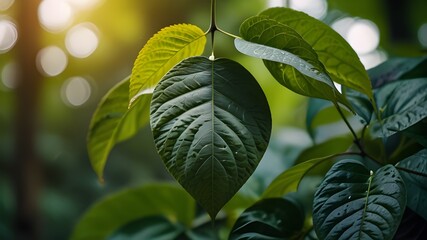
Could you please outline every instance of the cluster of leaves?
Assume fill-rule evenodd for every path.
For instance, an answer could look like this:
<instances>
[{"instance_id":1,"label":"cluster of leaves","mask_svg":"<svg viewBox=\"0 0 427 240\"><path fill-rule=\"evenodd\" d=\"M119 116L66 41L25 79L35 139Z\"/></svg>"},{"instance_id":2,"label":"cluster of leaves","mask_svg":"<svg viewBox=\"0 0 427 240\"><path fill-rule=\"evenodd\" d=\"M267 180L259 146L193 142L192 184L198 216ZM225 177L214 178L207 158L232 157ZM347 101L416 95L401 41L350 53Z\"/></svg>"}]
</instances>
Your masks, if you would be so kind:
<instances>
[{"instance_id":1,"label":"cluster of leaves","mask_svg":"<svg viewBox=\"0 0 427 240\"><path fill-rule=\"evenodd\" d=\"M240 37L235 37L235 48L244 54L261 59L274 78L283 86L299 94L311 97L307 113L307 129L315 144L301 153L293 166L282 173L267 187L261 196L251 197L237 192L253 173L267 148L271 132L271 116L266 98L254 77L239 63L229 60L202 57L207 35L223 31L214 26L205 32L193 25L183 24L167 27L151 38L138 55L131 76L112 89L101 102L92 119L88 140L89 155L94 169L101 180L108 155L114 145L133 136L138 130L150 123L157 150L169 171L186 191L171 184L148 185L119 193L99 202L89 210L76 227L73 239L211 239L220 238L241 239L392 239L395 235L404 238L411 234L425 235L427 183L427 58L394 58L367 73L349 44L327 25L303 13L285 8L271 8L241 23ZM303 188L302 181L320 175L319 187ZM217 223L212 232L207 215L197 207L194 199ZM344 134L331 131L338 124L345 124L350 131ZM342 84L342 92L337 90L334 83ZM415 222L425 224L414 230Z\"/></svg>"}]
</instances>

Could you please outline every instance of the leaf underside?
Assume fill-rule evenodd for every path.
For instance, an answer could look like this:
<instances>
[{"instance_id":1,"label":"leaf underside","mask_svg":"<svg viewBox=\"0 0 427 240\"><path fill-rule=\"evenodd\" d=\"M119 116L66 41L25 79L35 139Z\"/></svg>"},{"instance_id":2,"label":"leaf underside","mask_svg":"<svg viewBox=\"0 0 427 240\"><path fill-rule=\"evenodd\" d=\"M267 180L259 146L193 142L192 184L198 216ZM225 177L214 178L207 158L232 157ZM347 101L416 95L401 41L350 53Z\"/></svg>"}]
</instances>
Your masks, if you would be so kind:
<instances>
[{"instance_id":1,"label":"leaf underside","mask_svg":"<svg viewBox=\"0 0 427 240\"><path fill-rule=\"evenodd\" d=\"M287 88L297 93L302 95L330 100L335 102L339 101L348 106L346 101L335 88L324 67L318 59L317 54L307 42L296 32L291 28L275 20L262 16L256 16L250 18L243 22L240 28L241 36L248 41L236 40L236 47L246 54L264 59L264 64L278 82Z\"/></svg>"},{"instance_id":2,"label":"leaf underside","mask_svg":"<svg viewBox=\"0 0 427 240\"><path fill-rule=\"evenodd\" d=\"M288 26L295 30L307 43L309 43L317 54L319 59L323 64L333 81L356 90L365 94L371 100L373 94L370 80L366 71L358 56L345 39L330 27L324 23L302 12L287 8L269 8L258 15L268 17Z\"/></svg>"},{"instance_id":3,"label":"leaf underside","mask_svg":"<svg viewBox=\"0 0 427 240\"><path fill-rule=\"evenodd\" d=\"M151 125L156 146L168 170L187 191L205 208L213 219L218 212L246 181L256 168L267 147L271 130L271 118L268 104L261 88L249 72L237 63L226 59L219 59L212 61L204 57L192 57L183 61L173 68L162 80L154 91L151 106Z\"/></svg>"},{"instance_id":4,"label":"leaf underside","mask_svg":"<svg viewBox=\"0 0 427 240\"><path fill-rule=\"evenodd\" d=\"M406 206L406 193L404 183L397 170L391 165L387 165L381 168L375 173L369 170L359 162L355 160L342 160L332 167L319 187L315 195L313 210L313 221L317 234L320 239L392 239L398 227Z\"/></svg>"}]
</instances>

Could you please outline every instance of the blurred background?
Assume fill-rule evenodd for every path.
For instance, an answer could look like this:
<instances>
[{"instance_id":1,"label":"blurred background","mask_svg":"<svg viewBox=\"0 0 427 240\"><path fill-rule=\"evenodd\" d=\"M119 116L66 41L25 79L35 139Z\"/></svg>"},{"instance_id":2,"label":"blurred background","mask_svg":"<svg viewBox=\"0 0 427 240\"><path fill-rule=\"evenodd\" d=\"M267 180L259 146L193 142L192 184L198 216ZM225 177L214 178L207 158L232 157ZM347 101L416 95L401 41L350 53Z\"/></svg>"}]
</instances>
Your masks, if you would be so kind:
<instances>
[{"instance_id":1,"label":"blurred background","mask_svg":"<svg viewBox=\"0 0 427 240\"><path fill-rule=\"evenodd\" d=\"M91 116L102 96L115 84L130 74L135 58L142 47L153 34L162 28L175 23L192 23L206 30L209 24L210 0L128 0L124 1L86 0L0 0L0 239L13 239L14 232L21 233L22 239L38 239L67 239L79 218L89 206L102 196L127 187L149 182L170 179L154 149L149 128L145 128L134 138L116 146L110 156L105 172L105 184L101 186L91 168L86 151L86 137ZM286 6L302 11L330 25L348 41L358 54L365 67L369 69L394 56L417 56L426 54L427 44L427 2L423 0L362 0L356 1L319 0L217 0L217 14L219 27L238 36L239 23L268 7ZM305 112L307 99L293 94L276 83L263 68L255 67L261 62L241 55L233 47L233 40L226 36L217 35L216 57L226 57L239 61L255 75L266 93L272 110L274 126L274 139L279 144L288 143L304 147L312 144L304 131ZM281 161L287 161L284 155Z\"/></svg>"}]
</instances>

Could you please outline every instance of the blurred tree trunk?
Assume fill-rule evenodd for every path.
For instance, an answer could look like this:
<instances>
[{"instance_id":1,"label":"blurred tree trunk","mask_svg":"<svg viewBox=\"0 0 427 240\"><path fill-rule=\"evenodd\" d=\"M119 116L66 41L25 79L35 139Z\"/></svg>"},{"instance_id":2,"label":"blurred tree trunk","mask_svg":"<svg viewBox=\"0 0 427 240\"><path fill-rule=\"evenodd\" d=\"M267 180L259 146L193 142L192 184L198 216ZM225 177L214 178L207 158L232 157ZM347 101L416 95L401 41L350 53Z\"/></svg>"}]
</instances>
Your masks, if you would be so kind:
<instances>
[{"instance_id":1,"label":"blurred tree trunk","mask_svg":"<svg viewBox=\"0 0 427 240\"><path fill-rule=\"evenodd\" d=\"M40 28L37 16L37 8L40 0L22 0L17 3L17 21L19 36L16 48L16 60L18 64L15 116L15 143L13 168L13 172L15 199L15 220L14 225L15 235L15 239L29 239L36 240L41 238L40 218L38 206L39 192L41 185L41 164L40 160L37 156L36 144L36 132L38 123L39 103L41 84L41 77L37 70L36 63L36 57L39 47L39 40Z\"/></svg>"}]
</instances>

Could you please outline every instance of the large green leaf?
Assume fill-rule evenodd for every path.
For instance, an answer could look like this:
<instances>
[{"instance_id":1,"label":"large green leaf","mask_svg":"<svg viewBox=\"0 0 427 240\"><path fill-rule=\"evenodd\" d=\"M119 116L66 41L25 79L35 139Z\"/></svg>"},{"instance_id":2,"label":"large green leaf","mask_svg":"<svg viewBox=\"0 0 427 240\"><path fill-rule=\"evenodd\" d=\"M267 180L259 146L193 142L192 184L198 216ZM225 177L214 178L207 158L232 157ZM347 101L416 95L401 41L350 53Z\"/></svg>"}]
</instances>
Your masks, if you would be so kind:
<instances>
[{"instance_id":1,"label":"large green leaf","mask_svg":"<svg viewBox=\"0 0 427 240\"><path fill-rule=\"evenodd\" d=\"M317 234L320 239L343 239L378 239L385 240L392 239L398 227L406 206L406 194L404 182L399 173L391 164L378 169L375 173L369 170L357 160L342 160L332 167L319 187L315 195L313 210L313 221Z\"/></svg>"},{"instance_id":2,"label":"large green leaf","mask_svg":"<svg viewBox=\"0 0 427 240\"><path fill-rule=\"evenodd\" d=\"M291 28L277 21L260 16L256 16L250 18L243 22L240 28L240 33L245 40L240 39L236 39L235 45L238 50L249 55L264 59L264 63L270 72L280 84L299 94L312 97L322 98L336 102L337 100L347 105L347 102L335 88L325 69L318 59L317 55L310 45L301 38L301 36Z\"/></svg>"},{"instance_id":3,"label":"large green leaf","mask_svg":"<svg viewBox=\"0 0 427 240\"><path fill-rule=\"evenodd\" d=\"M183 189L177 186L169 184L152 184L136 188L123 191L107 197L100 201L90 208L80 220L75 228L71 238L73 240L97 240L105 239L119 229L132 222L145 217L158 216L164 216L173 223L179 223L189 228L195 215L195 201Z\"/></svg>"},{"instance_id":4,"label":"large green leaf","mask_svg":"<svg viewBox=\"0 0 427 240\"><path fill-rule=\"evenodd\" d=\"M163 216L150 216L132 222L122 227L118 230L110 237L107 239L112 240L136 240L140 239L159 240L167 240L176 239L185 232L185 228L181 225L172 223L168 219Z\"/></svg>"},{"instance_id":5,"label":"large green leaf","mask_svg":"<svg viewBox=\"0 0 427 240\"><path fill-rule=\"evenodd\" d=\"M212 61L204 57L193 57L185 60L174 67L162 80L154 91L151 106L151 125L156 146L168 170L189 193L205 208L213 219L223 205L232 197L254 171L265 151L268 144L271 130L271 118L268 103L259 85L250 73L238 63L225 59L219 59Z\"/></svg>"},{"instance_id":6,"label":"large green leaf","mask_svg":"<svg viewBox=\"0 0 427 240\"><path fill-rule=\"evenodd\" d=\"M289 239L300 232L304 224L305 214L301 206L297 203L289 199L277 198L272 198L268 199L264 199L258 202L243 212L236 222L229 237L230 240L256 239L263 240L278 240Z\"/></svg>"},{"instance_id":7,"label":"large green leaf","mask_svg":"<svg viewBox=\"0 0 427 240\"><path fill-rule=\"evenodd\" d=\"M87 141L87 145L90 161L101 182L103 179L103 172L109 154L114 145L132 137L137 131L148 123L149 113L149 105L151 98L151 93L147 90L134 104L132 108L128 109L129 77L118 84L106 94L98 106L91 120Z\"/></svg>"},{"instance_id":8,"label":"large green leaf","mask_svg":"<svg viewBox=\"0 0 427 240\"><path fill-rule=\"evenodd\" d=\"M426 220L427 220L427 176L427 149L425 149L409 157L402 161L398 163L398 167L402 176L405 181L408 195L407 206ZM417 175L414 173L419 173L425 175L423 176ZM412 173L409 172L404 170L412 171Z\"/></svg>"},{"instance_id":9,"label":"large green leaf","mask_svg":"<svg viewBox=\"0 0 427 240\"><path fill-rule=\"evenodd\" d=\"M386 84L402 79L425 77L427 76L427 58L425 55L424 57L410 58L392 58L372 69L368 70L368 73L374 88L378 88L383 86Z\"/></svg>"},{"instance_id":10,"label":"large green leaf","mask_svg":"<svg viewBox=\"0 0 427 240\"><path fill-rule=\"evenodd\" d=\"M318 169L322 169L326 166L330 165L334 159L334 155L310 160L301 163L287 170L274 179L273 181L265 191L263 194L263 198L280 197L288 193L297 191L300 183L305 176L312 171Z\"/></svg>"},{"instance_id":11,"label":"large green leaf","mask_svg":"<svg viewBox=\"0 0 427 240\"><path fill-rule=\"evenodd\" d=\"M132 103L139 97L144 90L154 88L163 76L175 65L184 59L193 56L202 54L206 43L206 38L204 32L196 26L188 24L180 24L167 27L163 29L153 36L145 45L140 52L135 62L132 70L132 74L130 82L130 87L129 96Z\"/></svg>"},{"instance_id":12,"label":"large green leaf","mask_svg":"<svg viewBox=\"0 0 427 240\"><path fill-rule=\"evenodd\" d=\"M309 43L317 54L319 59L323 64L333 81L349 87L365 94L371 99L373 95L370 81L366 71L355 52L347 42L347 41L330 27L322 22L304 13L287 8L270 8L259 14L262 16L266 16L290 27L296 31L307 43Z\"/></svg>"},{"instance_id":13,"label":"large green leaf","mask_svg":"<svg viewBox=\"0 0 427 240\"><path fill-rule=\"evenodd\" d=\"M381 111L382 121L376 120L369 125L374 136L379 137L388 137L398 132L406 129L414 125L427 117L427 78L418 78L420 79L415 79L400 81L388 84L379 89L375 94L376 101Z\"/></svg>"}]
</instances>

